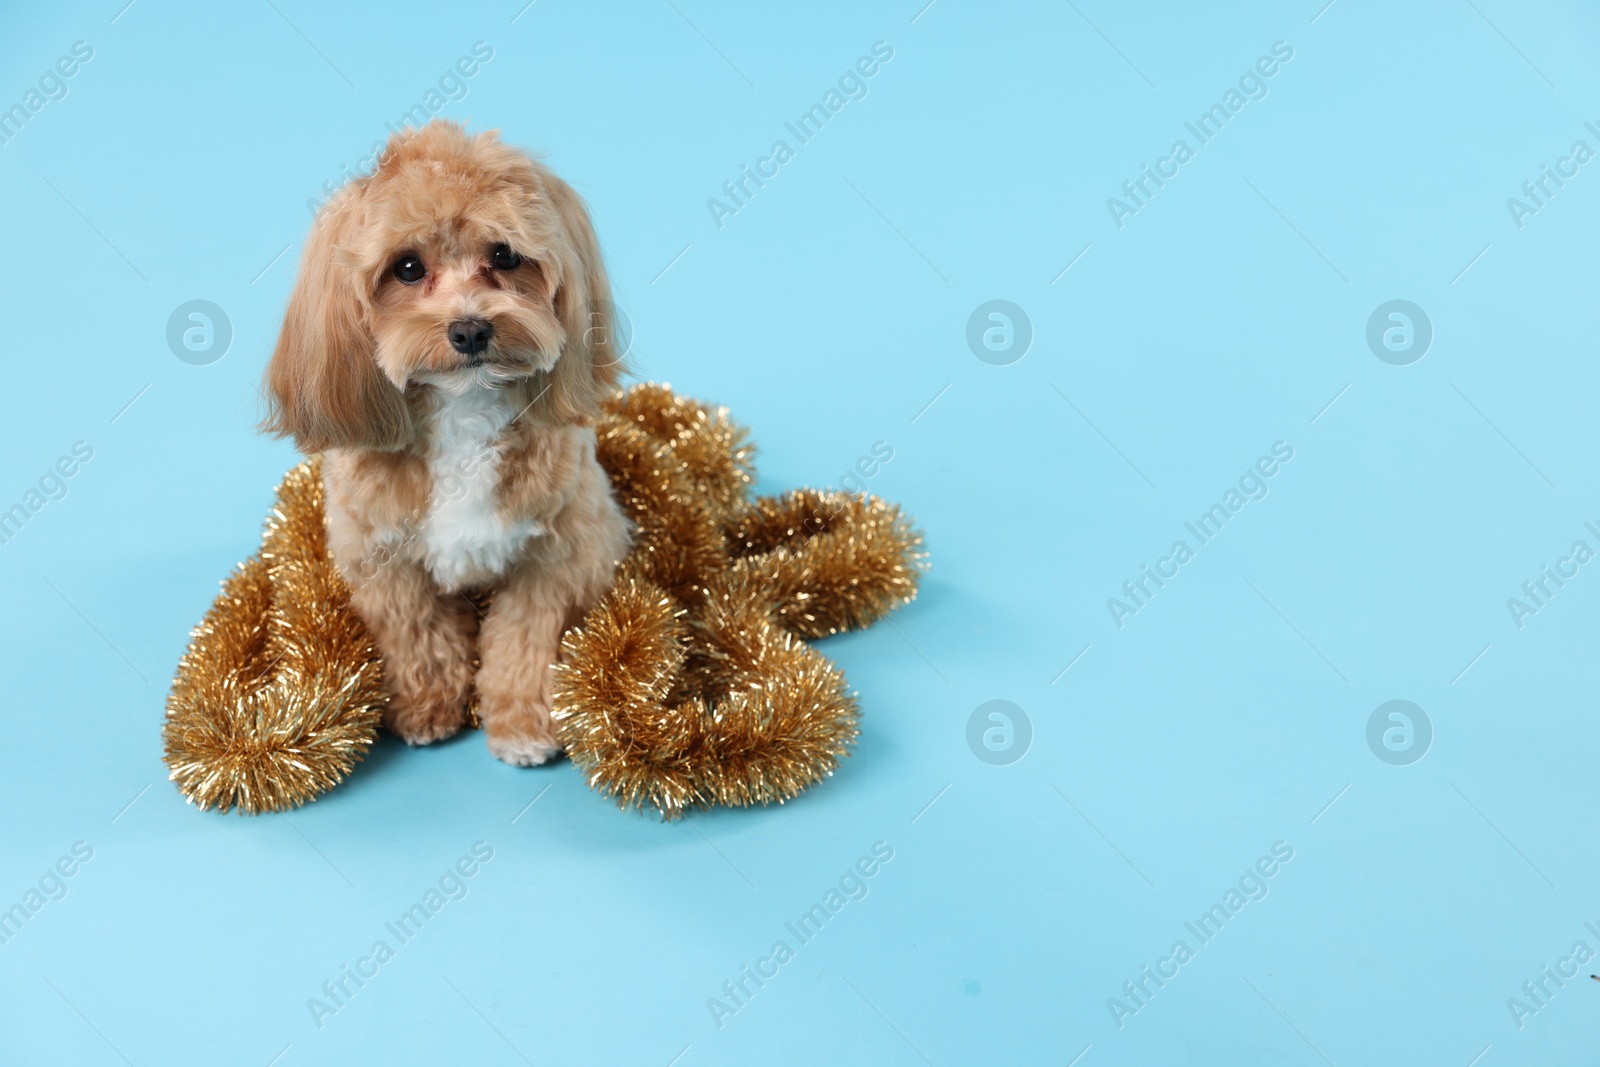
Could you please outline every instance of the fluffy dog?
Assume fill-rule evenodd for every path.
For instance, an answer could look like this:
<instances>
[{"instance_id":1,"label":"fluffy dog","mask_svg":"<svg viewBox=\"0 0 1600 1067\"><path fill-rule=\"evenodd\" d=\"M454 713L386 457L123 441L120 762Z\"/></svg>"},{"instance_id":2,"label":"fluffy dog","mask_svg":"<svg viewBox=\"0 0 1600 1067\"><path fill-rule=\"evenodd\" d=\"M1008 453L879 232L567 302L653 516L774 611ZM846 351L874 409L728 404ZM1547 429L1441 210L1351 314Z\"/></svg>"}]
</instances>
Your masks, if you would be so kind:
<instances>
[{"instance_id":1,"label":"fluffy dog","mask_svg":"<svg viewBox=\"0 0 1600 1067\"><path fill-rule=\"evenodd\" d=\"M324 457L328 541L335 561L352 588L352 603L375 637L391 694L384 725L412 745L448 738L463 726L474 687L490 751L508 764L539 764L561 752L550 717L550 675L562 635L610 585L614 566L628 551L630 531L595 455L594 415L622 372L610 318L609 287L593 228L580 197L548 168L486 133L469 136L459 125L438 121L393 135L374 172L347 185L319 212L265 379L269 408L264 428ZM481 620L468 594L492 592L492 605Z\"/></svg>"}]
</instances>

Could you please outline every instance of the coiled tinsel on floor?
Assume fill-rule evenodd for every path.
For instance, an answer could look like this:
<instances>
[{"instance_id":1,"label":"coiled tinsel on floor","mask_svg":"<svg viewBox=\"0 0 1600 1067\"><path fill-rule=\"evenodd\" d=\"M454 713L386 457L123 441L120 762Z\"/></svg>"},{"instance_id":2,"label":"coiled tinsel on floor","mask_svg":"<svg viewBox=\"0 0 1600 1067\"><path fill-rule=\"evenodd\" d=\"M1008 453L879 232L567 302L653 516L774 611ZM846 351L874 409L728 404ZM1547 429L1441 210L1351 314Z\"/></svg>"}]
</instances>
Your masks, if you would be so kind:
<instances>
[{"instance_id":1,"label":"coiled tinsel on floor","mask_svg":"<svg viewBox=\"0 0 1600 1067\"><path fill-rule=\"evenodd\" d=\"M597 427L599 460L610 476L616 497L637 528L633 549L618 569L615 586L563 640L553 712L565 750L593 787L628 808L651 809L670 820L697 806L781 803L831 774L857 738L858 704L841 671L806 640L864 627L914 597L925 559L920 535L897 507L873 497L804 489L773 497L753 497L753 448L726 412L675 395L665 386L645 383L610 400ZM381 659L328 552L323 519L320 462L315 456L290 471L279 488L259 553L238 568L193 633L169 694L164 732L169 776L196 806L252 814L298 807L346 778L376 738L385 701Z\"/></svg>"}]
</instances>

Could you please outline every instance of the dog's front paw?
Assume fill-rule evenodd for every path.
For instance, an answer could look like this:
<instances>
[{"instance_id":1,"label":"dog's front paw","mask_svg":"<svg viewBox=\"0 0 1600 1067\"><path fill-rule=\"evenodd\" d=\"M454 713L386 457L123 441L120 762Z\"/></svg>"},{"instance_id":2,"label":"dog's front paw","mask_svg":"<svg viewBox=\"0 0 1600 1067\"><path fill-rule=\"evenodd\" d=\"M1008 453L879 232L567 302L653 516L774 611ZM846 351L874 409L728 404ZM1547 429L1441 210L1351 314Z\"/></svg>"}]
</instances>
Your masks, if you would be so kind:
<instances>
[{"instance_id":1,"label":"dog's front paw","mask_svg":"<svg viewBox=\"0 0 1600 1067\"><path fill-rule=\"evenodd\" d=\"M397 697L392 699L383 716L383 725L411 746L426 745L453 736L461 729L465 721L465 708L446 702L414 702Z\"/></svg>"},{"instance_id":2,"label":"dog's front paw","mask_svg":"<svg viewBox=\"0 0 1600 1067\"><path fill-rule=\"evenodd\" d=\"M552 737L540 736L518 731L499 731L491 727L486 730L488 747L492 755L502 761L515 766L531 766L543 764L561 755L563 747Z\"/></svg>"}]
</instances>

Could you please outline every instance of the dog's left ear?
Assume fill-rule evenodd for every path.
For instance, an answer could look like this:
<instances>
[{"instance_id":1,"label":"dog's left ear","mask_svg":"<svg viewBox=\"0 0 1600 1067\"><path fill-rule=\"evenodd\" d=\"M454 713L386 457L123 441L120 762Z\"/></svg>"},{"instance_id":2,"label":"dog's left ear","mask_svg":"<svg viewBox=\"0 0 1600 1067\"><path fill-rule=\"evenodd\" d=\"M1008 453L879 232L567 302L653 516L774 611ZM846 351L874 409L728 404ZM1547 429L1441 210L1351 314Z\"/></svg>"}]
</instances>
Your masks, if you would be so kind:
<instances>
[{"instance_id":1,"label":"dog's left ear","mask_svg":"<svg viewBox=\"0 0 1600 1067\"><path fill-rule=\"evenodd\" d=\"M583 201L569 185L541 165L539 169L543 191L561 220L564 233L560 282L554 297L555 309L566 334L565 347L551 374L551 410L561 420L580 421L594 416L602 400L614 392L625 369L622 338L618 335L609 283L595 232Z\"/></svg>"}]
</instances>

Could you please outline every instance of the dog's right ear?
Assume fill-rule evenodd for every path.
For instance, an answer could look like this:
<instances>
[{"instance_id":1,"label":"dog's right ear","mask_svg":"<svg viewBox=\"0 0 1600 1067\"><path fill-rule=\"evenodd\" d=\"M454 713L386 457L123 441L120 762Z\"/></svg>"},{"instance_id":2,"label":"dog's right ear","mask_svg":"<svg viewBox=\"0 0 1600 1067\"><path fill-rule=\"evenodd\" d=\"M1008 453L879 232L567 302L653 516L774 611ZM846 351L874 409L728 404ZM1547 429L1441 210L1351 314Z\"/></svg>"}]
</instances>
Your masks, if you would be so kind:
<instances>
[{"instance_id":1,"label":"dog's right ear","mask_svg":"<svg viewBox=\"0 0 1600 1067\"><path fill-rule=\"evenodd\" d=\"M298 280L289 301L280 335L264 379L269 411L260 428L279 437L293 437L298 448L308 454L336 447L398 451L412 440L412 427L404 395L378 368L373 340L365 325L359 295L360 280L338 259L339 235L352 221L354 203L347 197L328 206L315 222L302 257Z\"/></svg>"}]
</instances>

